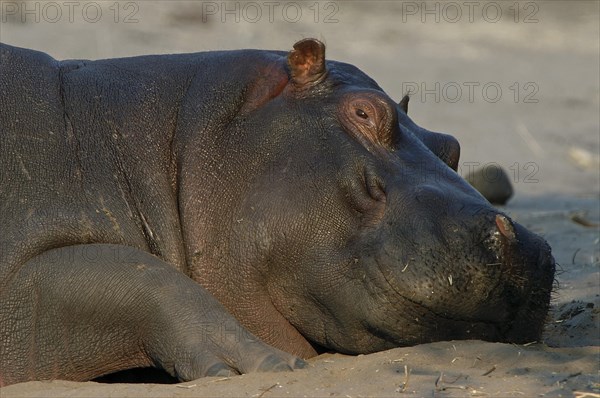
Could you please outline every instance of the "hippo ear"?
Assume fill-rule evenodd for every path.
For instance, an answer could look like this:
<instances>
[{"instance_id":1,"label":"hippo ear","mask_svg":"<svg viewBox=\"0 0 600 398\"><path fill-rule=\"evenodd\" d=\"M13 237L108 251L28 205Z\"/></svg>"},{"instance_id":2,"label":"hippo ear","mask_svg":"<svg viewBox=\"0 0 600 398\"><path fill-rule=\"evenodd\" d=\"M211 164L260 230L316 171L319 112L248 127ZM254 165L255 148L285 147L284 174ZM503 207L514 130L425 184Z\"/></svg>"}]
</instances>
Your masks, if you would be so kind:
<instances>
[{"instance_id":1,"label":"hippo ear","mask_svg":"<svg viewBox=\"0 0 600 398\"><path fill-rule=\"evenodd\" d=\"M404 111L405 114L409 113L408 112L408 106L409 100L410 98L408 94L406 95L405 95L399 103L400 108Z\"/></svg>"},{"instance_id":2,"label":"hippo ear","mask_svg":"<svg viewBox=\"0 0 600 398\"><path fill-rule=\"evenodd\" d=\"M454 170L457 171L460 155L460 145L454 137L450 135L421 130L416 133L417 137L438 157Z\"/></svg>"},{"instance_id":3,"label":"hippo ear","mask_svg":"<svg viewBox=\"0 0 600 398\"><path fill-rule=\"evenodd\" d=\"M288 54L288 63L291 73L292 80L297 87L301 87L313 84L317 82L326 74L325 57L325 45L318 40L309 38L300 41L294 44L294 49Z\"/></svg>"}]
</instances>

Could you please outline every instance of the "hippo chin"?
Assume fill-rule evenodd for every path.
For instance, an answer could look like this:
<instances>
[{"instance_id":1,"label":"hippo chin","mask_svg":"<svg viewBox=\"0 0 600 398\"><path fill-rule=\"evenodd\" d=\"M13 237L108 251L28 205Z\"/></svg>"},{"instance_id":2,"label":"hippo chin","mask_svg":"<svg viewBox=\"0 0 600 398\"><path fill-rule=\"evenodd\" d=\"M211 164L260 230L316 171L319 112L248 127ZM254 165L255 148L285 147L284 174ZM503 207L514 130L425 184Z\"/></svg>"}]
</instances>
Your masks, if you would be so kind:
<instances>
[{"instance_id":1,"label":"hippo chin","mask_svg":"<svg viewBox=\"0 0 600 398\"><path fill-rule=\"evenodd\" d=\"M551 295L555 266L548 244L493 207L456 173L460 148L454 137L422 129L407 116L408 97L395 104L372 79L352 65L325 60L325 48L318 40L308 39L297 42L291 52L248 50L140 57L91 61L56 61L44 53L2 45L0 49L0 224L0 386L28 380L51 379L86 380L123 369L148 366L162 368L180 380L257 371L279 371L302 367L320 349L349 353L367 353L405 345L449 339L477 339L523 343L540 338Z\"/></svg>"}]
</instances>

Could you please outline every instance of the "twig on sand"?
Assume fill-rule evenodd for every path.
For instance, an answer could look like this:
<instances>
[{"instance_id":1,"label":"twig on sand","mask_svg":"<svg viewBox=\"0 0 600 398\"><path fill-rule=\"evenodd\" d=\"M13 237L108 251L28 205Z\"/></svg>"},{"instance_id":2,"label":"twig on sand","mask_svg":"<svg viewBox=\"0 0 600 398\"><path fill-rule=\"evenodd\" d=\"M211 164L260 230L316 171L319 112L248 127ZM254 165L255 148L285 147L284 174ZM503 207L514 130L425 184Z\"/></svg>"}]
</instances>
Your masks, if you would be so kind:
<instances>
[{"instance_id":1,"label":"twig on sand","mask_svg":"<svg viewBox=\"0 0 600 398\"><path fill-rule=\"evenodd\" d=\"M174 387L189 389L196 387L197 387L197 384L189 385L182 385L178 384Z\"/></svg>"},{"instance_id":2,"label":"twig on sand","mask_svg":"<svg viewBox=\"0 0 600 398\"><path fill-rule=\"evenodd\" d=\"M404 369L405 377L404 381L402 382L397 392L403 392L406 390L410 376L411 372L411 368L410 370L407 365L404 365Z\"/></svg>"},{"instance_id":3,"label":"twig on sand","mask_svg":"<svg viewBox=\"0 0 600 398\"><path fill-rule=\"evenodd\" d=\"M222 378L217 379L210 381L213 382L217 382L231 380L231 377L224 377Z\"/></svg>"},{"instance_id":4,"label":"twig on sand","mask_svg":"<svg viewBox=\"0 0 600 398\"><path fill-rule=\"evenodd\" d=\"M493 365L493 367L484 373L483 372L482 376L486 376L490 374L494 371L495 371L497 367L495 366L497 365Z\"/></svg>"},{"instance_id":5,"label":"twig on sand","mask_svg":"<svg viewBox=\"0 0 600 398\"><path fill-rule=\"evenodd\" d=\"M256 397L258 398L262 398L266 393L270 391L274 388L280 385L277 383L263 390L261 394Z\"/></svg>"},{"instance_id":6,"label":"twig on sand","mask_svg":"<svg viewBox=\"0 0 600 398\"><path fill-rule=\"evenodd\" d=\"M177 384L175 387L187 389L189 389L197 387L197 384L187 385ZM210 382L216 382L229 380L232 378L230 377L224 377L222 378L217 379L213 380L210 380Z\"/></svg>"},{"instance_id":7,"label":"twig on sand","mask_svg":"<svg viewBox=\"0 0 600 398\"><path fill-rule=\"evenodd\" d=\"M443 372L440 372L440 374L436 380L435 383L436 391L438 388L438 383L439 385L442 381L443 377Z\"/></svg>"},{"instance_id":8,"label":"twig on sand","mask_svg":"<svg viewBox=\"0 0 600 398\"><path fill-rule=\"evenodd\" d=\"M600 394L596 393L581 391L574 391L573 394L574 394L574 398L600 398Z\"/></svg>"},{"instance_id":9,"label":"twig on sand","mask_svg":"<svg viewBox=\"0 0 600 398\"><path fill-rule=\"evenodd\" d=\"M568 379L576 377L581 375L583 373L580 371L578 372L577 372L570 374L563 379L559 381L561 382L559 383L563 383L568 381Z\"/></svg>"},{"instance_id":10,"label":"twig on sand","mask_svg":"<svg viewBox=\"0 0 600 398\"><path fill-rule=\"evenodd\" d=\"M455 389L466 390L470 388L468 385L449 386L443 384L453 384L462 378L467 379L469 377L462 374L459 374L453 381L448 381L444 380L444 375L442 371L435 382L435 391L445 391L451 389Z\"/></svg>"},{"instance_id":11,"label":"twig on sand","mask_svg":"<svg viewBox=\"0 0 600 398\"><path fill-rule=\"evenodd\" d=\"M531 151L537 156L542 156L544 153L544 151L538 142L528 129L525 124L519 121L517 124L516 129L518 133L528 146Z\"/></svg>"},{"instance_id":12,"label":"twig on sand","mask_svg":"<svg viewBox=\"0 0 600 398\"><path fill-rule=\"evenodd\" d=\"M578 248L577 251L576 249L572 257L572 263L574 266L575 262L575 258L577 254L581 249L582 248Z\"/></svg>"},{"instance_id":13,"label":"twig on sand","mask_svg":"<svg viewBox=\"0 0 600 398\"><path fill-rule=\"evenodd\" d=\"M572 213L570 217L572 221L580 225L587 227L598 227L600 224L588 220L583 213Z\"/></svg>"}]
</instances>

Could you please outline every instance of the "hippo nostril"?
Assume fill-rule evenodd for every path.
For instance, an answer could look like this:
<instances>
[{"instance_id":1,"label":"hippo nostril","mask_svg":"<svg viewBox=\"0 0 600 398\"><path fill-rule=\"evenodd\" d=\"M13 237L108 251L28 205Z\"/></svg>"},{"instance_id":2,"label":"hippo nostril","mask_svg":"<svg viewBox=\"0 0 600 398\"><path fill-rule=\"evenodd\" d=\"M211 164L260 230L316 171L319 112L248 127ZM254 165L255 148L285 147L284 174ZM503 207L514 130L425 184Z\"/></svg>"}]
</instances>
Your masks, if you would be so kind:
<instances>
[{"instance_id":1,"label":"hippo nostril","mask_svg":"<svg viewBox=\"0 0 600 398\"><path fill-rule=\"evenodd\" d=\"M496 225L500 233L510 242L514 242L516 239L516 237L513 226L510 220L506 217L504 215L498 214L495 219Z\"/></svg>"}]
</instances>

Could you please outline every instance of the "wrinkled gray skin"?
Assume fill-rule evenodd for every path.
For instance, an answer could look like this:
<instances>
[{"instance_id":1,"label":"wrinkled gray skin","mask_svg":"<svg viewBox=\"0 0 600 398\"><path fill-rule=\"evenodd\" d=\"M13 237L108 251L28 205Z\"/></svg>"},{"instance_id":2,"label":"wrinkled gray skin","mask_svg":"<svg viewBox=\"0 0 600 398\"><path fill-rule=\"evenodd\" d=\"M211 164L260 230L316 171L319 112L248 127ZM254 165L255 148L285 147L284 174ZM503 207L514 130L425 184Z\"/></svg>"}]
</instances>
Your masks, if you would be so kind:
<instances>
[{"instance_id":1,"label":"wrinkled gray skin","mask_svg":"<svg viewBox=\"0 0 600 398\"><path fill-rule=\"evenodd\" d=\"M38 379L85 380L122 369L146 366L162 368L182 381L209 375L298 368L321 348L347 353L368 353L393 347L445 339L476 338L497 341L527 342L539 338L549 303L555 265L546 242L501 214L453 171L458 161L458 143L450 136L432 133L415 125L406 114L407 98L397 105L367 76L351 65L324 60L324 46L309 38L296 44L292 53L249 50L88 61L57 61L42 53L3 45L1 49L0 108L0 385Z\"/></svg>"}]
</instances>

